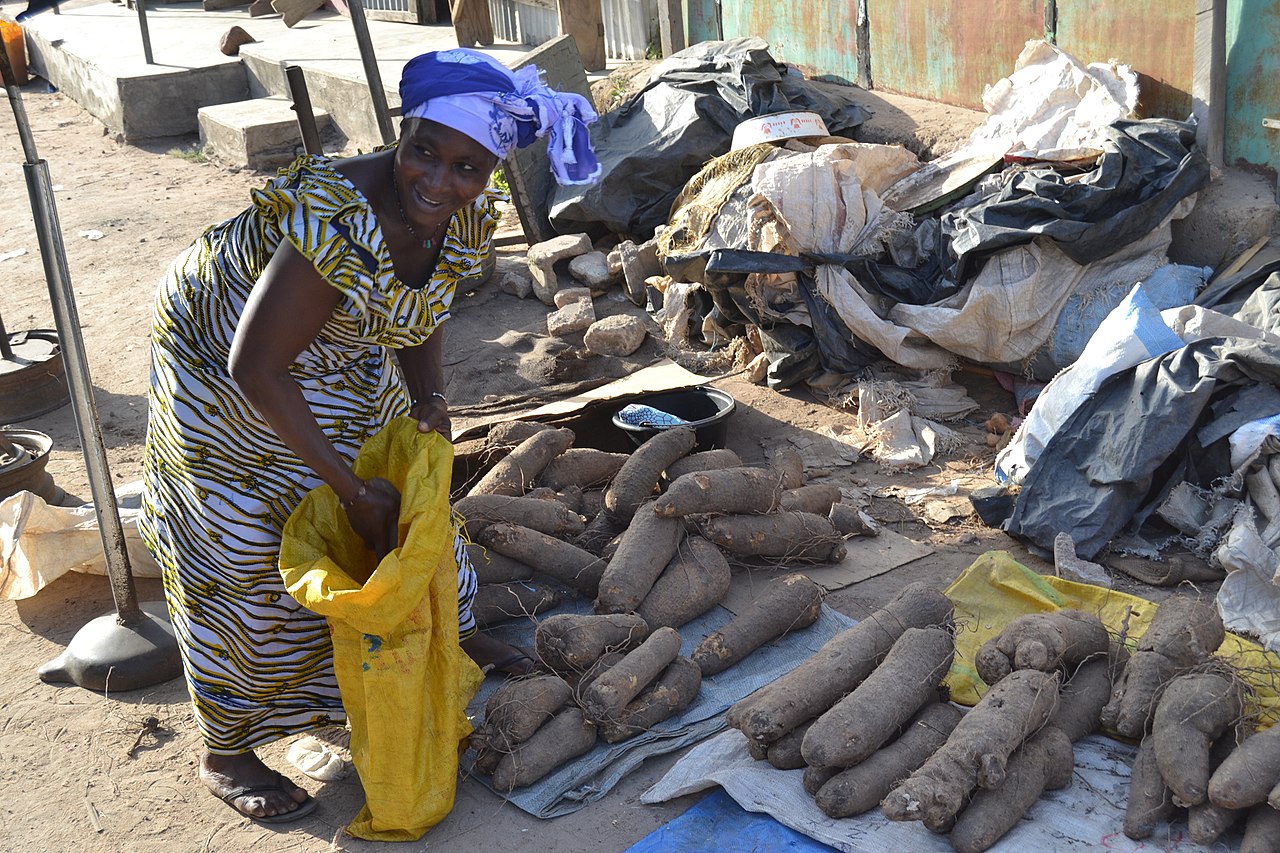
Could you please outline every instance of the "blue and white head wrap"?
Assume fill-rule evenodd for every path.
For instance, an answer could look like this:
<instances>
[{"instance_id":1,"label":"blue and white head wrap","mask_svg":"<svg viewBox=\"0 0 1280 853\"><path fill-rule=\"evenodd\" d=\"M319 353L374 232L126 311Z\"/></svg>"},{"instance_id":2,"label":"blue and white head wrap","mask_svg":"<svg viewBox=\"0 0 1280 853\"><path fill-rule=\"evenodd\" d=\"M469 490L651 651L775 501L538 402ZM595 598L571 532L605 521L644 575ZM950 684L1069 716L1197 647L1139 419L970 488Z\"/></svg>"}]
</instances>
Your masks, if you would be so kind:
<instances>
[{"instance_id":1,"label":"blue and white head wrap","mask_svg":"<svg viewBox=\"0 0 1280 853\"><path fill-rule=\"evenodd\" d=\"M523 147L546 134L552 172L560 185L594 183L602 169L591 147L587 127L598 117L588 100L579 94L554 91L541 82L541 70L531 64L513 72L494 59L477 51L461 48L423 54L406 63L400 85L402 117L432 120L470 136L502 160L515 147Z\"/></svg>"}]
</instances>

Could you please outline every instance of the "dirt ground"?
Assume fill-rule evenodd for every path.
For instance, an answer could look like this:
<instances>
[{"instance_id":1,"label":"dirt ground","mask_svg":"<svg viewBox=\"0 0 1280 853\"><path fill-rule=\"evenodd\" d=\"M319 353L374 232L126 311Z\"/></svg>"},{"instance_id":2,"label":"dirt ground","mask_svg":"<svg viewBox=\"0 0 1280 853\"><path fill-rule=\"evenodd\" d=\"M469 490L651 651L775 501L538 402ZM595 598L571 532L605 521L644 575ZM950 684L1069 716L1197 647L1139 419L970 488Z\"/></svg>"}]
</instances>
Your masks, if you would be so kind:
<instances>
[{"instance_id":1,"label":"dirt ground","mask_svg":"<svg viewBox=\"0 0 1280 853\"><path fill-rule=\"evenodd\" d=\"M456 812L417 844L379 846L342 838L340 829L358 810L362 797L355 777L326 785L292 774L322 801L315 817L272 830L242 819L207 794L195 779L197 735L181 682L107 698L75 687L44 685L35 676L35 667L58 654L82 624L112 607L105 578L69 575L28 600L0 604L0 849L8 851L473 850L495 838L518 839L522 847L562 851L621 850L688 807L692 798L657 807L639 805L638 796L671 761L650 762L601 803L558 821L540 822L507 805L474 782L463 783ZM226 171L189 153L192 140L174 140L141 148L121 146L75 104L36 81L22 93L39 151L49 161L112 474L117 485L139 478L146 419L148 324L153 289L168 262L202 228L239 210L264 174ZM506 268L523 265L523 248L504 248L494 280L457 299L446 345L450 396L459 417L476 417L506 408L525 408L539 395L622 375L666 354L652 339L629 360L608 360L584 355L580 338L557 342L545 336L545 307L516 299L496 287ZM831 595L828 602L855 617L881 604L910 580L945 585L983 551L1005 548L1039 571L1052 568L972 518L931 525L920 518L924 505L906 506L894 489L959 481L959 495L989 483L993 452L985 445L982 421L993 412L1013 413L1013 400L987 376L958 373L982 408L959 426L965 445L942 462L913 473L888 476L867 461L833 471L833 482L866 493L868 510L893 530L934 547L933 555ZM0 113L0 256L22 248L26 253L0 262L0 311L10 332L54 326L26 193L13 117L7 106ZM735 396L741 408L731 427L730 445L752 463L781 442L852 421L852 413L827 407L800 391L779 394L734 376L717 383ZM49 434L56 443L48 469L73 503L90 497L70 406L22 424ZM920 149L933 151L968 132L936 104L922 108L923 119L913 118L902 100L897 121L921 128ZM597 300L597 313L640 312L615 293ZM267 762L287 770L282 742L266 750ZM141 580L141 599L161 598L157 582ZM1151 588L1121 583L1127 590L1151 594Z\"/></svg>"}]
</instances>

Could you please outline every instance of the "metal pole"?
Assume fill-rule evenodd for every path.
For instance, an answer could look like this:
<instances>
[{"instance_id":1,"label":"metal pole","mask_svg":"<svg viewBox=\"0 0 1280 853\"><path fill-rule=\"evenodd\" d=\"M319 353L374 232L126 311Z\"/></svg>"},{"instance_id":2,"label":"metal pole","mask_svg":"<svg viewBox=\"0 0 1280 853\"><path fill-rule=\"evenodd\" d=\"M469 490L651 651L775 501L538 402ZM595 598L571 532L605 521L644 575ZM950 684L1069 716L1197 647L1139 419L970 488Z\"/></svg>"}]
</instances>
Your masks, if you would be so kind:
<instances>
[{"instance_id":1,"label":"metal pole","mask_svg":"<svg viewBox=\"0 0 1280 853\"><path fill-rule=\"evenodd\" d=\"M376 60L361 0L347 0L348 7L368 84L378 126L384 144L389 145L395 141L396 136L392 125L386 98Z\"/></svg>"},{"instance_id":2,"label":"metal pole","mask_svg":"<svg viewBox=\"0 0 1280 853\"><path fill-rule=\"evenodd\" d=\"M13 360L13 353L8 334L4 325L3 318L4 317L0 316L0 359L11 361Z\"/></svg>"},{"instance_id":3,"label":"metal pole","mask_svg":"<svg viewBox=\"0 0 1280 853\"><path fill-rule=\"evenodd\" d=\"M134 0L136 10L138 15L145 60L147 64L154 64L152 49L150 39L145 7L145 0Z\"/></svg>"},{"instance_id":4,"label":"metal pole","mask_svg":"<svg viewBox=\"0 0 1280 853\"><path fill-rule=\"evenodd\" d=\"M305 152L310 155L324 154L302 67L295 65L286 65L285 70L286 80Z\"/></svg>"}]
</instances>

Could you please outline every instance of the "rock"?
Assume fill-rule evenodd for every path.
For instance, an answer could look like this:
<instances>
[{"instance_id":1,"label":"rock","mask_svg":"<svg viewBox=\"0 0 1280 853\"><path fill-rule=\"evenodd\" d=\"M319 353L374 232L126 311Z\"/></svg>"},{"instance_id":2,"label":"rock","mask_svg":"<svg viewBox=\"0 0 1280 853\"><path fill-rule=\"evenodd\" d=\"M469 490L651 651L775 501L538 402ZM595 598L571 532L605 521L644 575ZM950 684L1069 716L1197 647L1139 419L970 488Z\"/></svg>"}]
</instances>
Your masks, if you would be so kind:
<instances>
[{"instance_id":1,"label":"rock","mask_svg":"<svg viewBox=\"0 0 1280 853\"><path fill-rule=\"evenodd\" d=\"M253 0L249 7L249 13L250 17L258 17L276 13L272 7L271 0Z\"/></svg>"},{"instance_id":2,"label":"rock","mask_svg":"<svg viewBox=\"0 0 1280 853\"><path fill-rule=\"evenodd\" d=\"M291 28L308 15L323 6L325 0L271 0L271 5L274 10L282 15L282 19L286 27Z\"/></svg>"},{"instance_id":3,"label":"rock","mask_svg":"<svg viewBox=\"0 0 1280 853\"><path fill-rule=\"evenodd\" d=\"M501 290L522 299L527 298L533 295L533 283L529 277L513 271L506 274L499 284Z\"/></svg>"},{"instance_id":4,"label":"rock","mask_svg":"<svg viewBox=\"0 0 1280 853\"><path fill-rule=\"evenodd\" d=\"M592 297L592 293L588 288L582 287L569 287L557 291L553 297L553 302L556 308L563 308L571 304L584 299L590 301Z\"/></svg>"},{"instance_id":5,"label":"rock","mask_svg":"<svg viewBox=\"0 0 1280 853\"><path fill-rule=\"evenodd\" d=\"M584 330L591 326L596 320L593 304L589 298L569 304L550 313L547 318L548 332L551 336L561 337Z\"/></svg>"},{"instance_id":6,"label":"rock","mask_svg":"<svg viewBox=\"0 0 1280 853\"><path fill-rule=\"evenodd\" d=\"M754 357L747 367L745 373L745 377L751 382L755 384L762 385L766 383L768 371L770 363L768 358L763 352Z\"/></svg>"},{"instance_id":7,"label":"rock","mask_svg":"<svg viewBox=\"0 0 1280 853\"><path fill-rule=\"evenodd\" d=\"M241 45L252 43L256 41L246 30L239 26L232 26L222 35L219 45L220 52L228 56L238 56Z\"/></svg>"},{"instance_id":8,"label":"rock","mask_svg":"<svg viewBox=\"0 0 1280 853\"><path fill-rule=\"evenodd\" d=\"M585 347L592 353L611 356L627 356L636 351L644 341L646 334L645 326L638 318L628 315L613 315L594 322L587 330L584 337Z\"/></svg>"},{"instance_id":9,"label":"rock","mask_svg":"<svg viewBox=\"0 0 1280 853\"><path fill-rule=\"evenodd\" d=\"M560 289L555 266L556 262L576 257L593 250L589 236L584 233L580 234L558 236L530 247L527 254L527 260L533 281L533 294L545 304L552 305L555 292Z\"/></svg>"},{"instance_id":10,"label":"rock","mask_svg":"<svg viewBox=\"0 0 1280 853\"><path fill-rule=\"evenodd\" d=\"M617 271L611 271L607 256L603 253L598 251L592 251L574 258L569 265L570 274L593 291L600 292L607 290L615 281L621 269L620 264Z\"/></svg>"},{"instance_id":11,"label":"rock","mask_svg":"<svg viewBox=\"0 0 1280 853\"><path fill-rule=\"evenodd\" d=\"M657 242L656 238L638 246L630 241L623 241L617 248L625 284L624 290L630 301L639 306L645 306L647 301L645 286L646 279L651 276L662 275L663 271L657 257Z\"/></svg>"}]
</instances>

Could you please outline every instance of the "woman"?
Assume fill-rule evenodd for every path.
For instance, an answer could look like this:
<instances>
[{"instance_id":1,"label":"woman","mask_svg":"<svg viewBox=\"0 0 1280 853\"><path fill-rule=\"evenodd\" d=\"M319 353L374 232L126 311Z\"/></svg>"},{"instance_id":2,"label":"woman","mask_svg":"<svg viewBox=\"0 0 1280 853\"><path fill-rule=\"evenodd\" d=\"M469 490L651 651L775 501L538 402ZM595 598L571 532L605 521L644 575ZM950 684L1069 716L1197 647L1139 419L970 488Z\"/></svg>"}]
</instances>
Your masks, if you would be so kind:
<instances>
[{"instance_id":1,"label":"woman","mask_svg":"<svg viewBox=\"0 0 1280 853\"><path fill-rule=\"evenodd\" d=\"M380 555L394 548L399 495L387 481L356 478L350 465L360 445L392 417L409 413L423 430L450 435L438 326L447 318L456 282L479 268L496 227L498 192L487 185L496 164L513 148L548 133L552 168L560 182L591 182L599 172L585 129L596 116L583 97L547 90L531 65L515 74L477 51L455 50L418 56L405 67L401 88L403 121L397 145L342 161L303 156L260 191L245 212L209 229L171 265L157 296L153 318L151 407L146 450L144 535L163 570L166 594L204 747L198 775L208 788L243 815L272 823L300 818L315 808L314 799L258 758L253 749L284 736L343 720L325 621L294 602L284 590L277 566L282 526L305 493L324 482L334 489L355 531ZM455 536L462 645L479 664L514 665L510 647L477 635L469 609L476 582L461 542Z\"/></svg>"}]
</instances>

